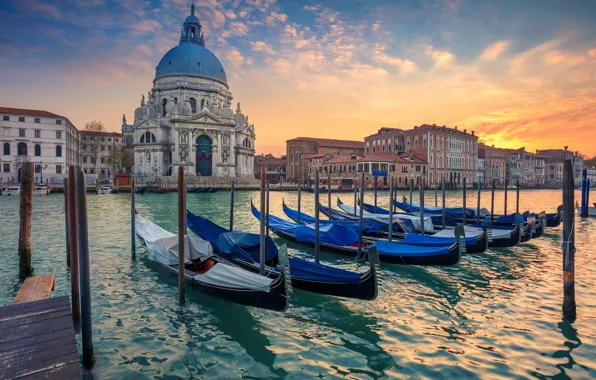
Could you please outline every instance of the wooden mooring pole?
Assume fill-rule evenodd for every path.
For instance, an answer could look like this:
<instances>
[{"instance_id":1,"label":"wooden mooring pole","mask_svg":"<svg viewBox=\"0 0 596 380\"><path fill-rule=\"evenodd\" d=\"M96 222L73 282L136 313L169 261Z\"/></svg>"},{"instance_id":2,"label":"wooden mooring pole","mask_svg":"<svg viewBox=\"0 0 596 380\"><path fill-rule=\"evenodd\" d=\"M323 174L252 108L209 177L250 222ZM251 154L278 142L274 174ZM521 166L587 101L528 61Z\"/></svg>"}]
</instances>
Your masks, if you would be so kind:
<instances>
[{"instance_id":1,"label":"wooden mooring pole","mask_svg":"<svg viewBox=\"0 0 596 380\"><path fill-rule=\"evenodd\" d=\"M130 212L131 224L131 259L136 260L136 182L134 178L131 178L131 187L130 200L131 208Z\"/></svg>"},{"instance_id":2,"label":"wooden mooring pole","mask_svg":"<svg viewBox=\"0 0 596 380\"><path fill-rule=\"evenodd\" d=\"M422 175L420 178L419 186L420 192L419 196L420 206L420 227L421 235L425 236L424 235L425 233L424 218L424 207L425 209L424 202L424 190L425 186L424 182L424 178Z\"/></svg>"},{"instance_id":3,"label":"wooden mooring pole","mask_svg":"<svg viewBox=\"0 0 596 380\"><path fill-rule=\"evenodd\" d=\"M328 180L328 219L331 220L332 220L331 209L331 178L329 175Z\"/></svg>"},{"instance_id":4,"label":"wooden mooring pole","mask_svg":"<svg viewBox=\"0 0 596 380\"><path fill-rule=\"evenodd\" d=\"M315 172L315 179L314 200L315 206L314 210L315 224L315 260L318 264L320 256L320 232L319 199L319 188L320 184L319 177L319 173L317 169Z\"/></svg>"},{"instance_id":5,"label":"wooden mooring pole","mask_svg":"<svg viewBox=\"0 0 596 380\"><path fill-rule=\"evenodd\" d=\"M446 214L445 203L446 203L445 188L446 184L445 183L445 178L443 175L442 180L442 227L445 228L446 224Z\"/></svg>"},{"instance_id":6,"label":"wooden mooring pole","mask_svg":"<svg viewBox=\"0 0 596 380\"><path fill-rule=\"evenodd\" d=\"M73 321L79 321L81 318L80 310L79 265L78 234L78 228L77 201L76 197L77 193L76 178L76 168L71 165L68 169L68 181L65 180L65 193L67 191L69 218L70 257L71 267L70 273L71 279L71 300Z\"/></svg>"},{"instance_id":7,"label":"wooden mooring pole","mask_svg":"<svg viewBox=\"0 0 596 380\"><path fill-rule=\"evenodd\" d=\"M481 196L481 180L479 175L478 180L477 199L476 217L477 223L480 223L480 214Z\"/></svg>"},{"instance_id":8,"label":"wooden mooring pole","mask_svg":"<svg viewBox=\"0 0 596 380\"><path fill-rule=\"evenodd\" d=\"M234 180L231 181L230 190L230 205L229 226L229 231L233 231L234 224L234 220L235 192L235 184Z\"/></svg>"},{"instance_id":9,"label":"wooden mooring pole","mask_svg":"<svg viewBox=\"0 0 596 380\"><path fill-rule=\"evenodd\" d=\"M375 209L377 206L377 191L378 181L378 177L374 176L376 177L373 177L373 181L374 199L374 203ZM362 203L361 206L362 208Z\"/></svg>"},{"instance_id":10,"label":"wooden mooring pole","mask_svg":"<svg viewBox=\"0 0 596 380\"><path fill-rule=\"evenodd\" d=\"M297 223L300 224L301 222L301 216L300 218L301 210L301 178L298 179L297 198L297 204L298 210Z\"/></svg>"},{"instance_id":11,"label":"wooden mooring pole","mask_svg":"<svg viewBox=\"0 0 596 380\"><path fill-rule=\"evenodd\" d=\"M519 194L520 186L519 179L517 179L516 184L516 213L519 214L520 197Z\"/></svg>"},{"instance_id":12,"label":"wooden mooring pole","mask_svg":"<svg viewBox=\"0 0 596 380\"><path fill-rule=\"evenodd\" d=\"M70 241L70 232L69 223L70 225L69 216L70 215L69 208L69 179L67 176L63 181L64 196L65 218L65 225L66 247L66 261L67 267L71 267L71 257L70 250L71 252ZM74 181L75 181L74 177L69 177Z\"/></svg>"},{"instance_id":13,"label":"wooden mooring pole","mask_svg":"<svg viewBox=\"0 0 596 380\"><path fill-rule=\"evenodd\" d=\"M363 209L362 205L364 204L364 183L365 175L364 177L364 170L361 174L360 183L360 196L359 219L359 224L358 245L357 256L359 259L363 257L362 251L363 245L363 237L362 239L363 231Z\"/></svg>"},{"instance_id":14,"label":"wooden mooring pole","mask_svg":"<svg viewBox=\"0 0 596 380\"><path fill-rule=\"evenodd\" d=\"M34 178L33 163L29 162L24 162L21 167L20 190L20 220L18 253L19 255L19 278L23 280L28 277L34 275L34 269L31 264L31 241L32 219L32 191Z\"/></svg>"},{"instance_id":15,"label":"wooden mooring pole","mask_svg":"<svg viewBox=\"0 0 596 380\"><path fill-rule=\"evenodd\" d=\"M185 225L186 221L185 198L186 193L184 173L184 167L180 166L178 168L178 271L179 269L178 277L179 299L179 305L185 305L185 279L184 275L185 271Z\"/></svg>"},{"instance_id":16,"label":"wooden mooring pole","mask_svg":"<svg viewBox=\"0 0 596 380\"><path fill-rule=\"evenodd\" d=\"M434 188L435 207L439 206L438 205L438 194L437 185L435 181ZM433 180L434 182L434 179Z\"/></svg>"},{"instance_id":17,"label":"wooden mooring pole","mask_svg":"<svg viewBox=\"0 0 596 380\"><path fill-rule=\"evenodd\" d=\"M467 183L466 176L464 176L463 179L463 222L464 226L466 224L467 210L467 204L466 200L467 198L466 194L467 190Z\"/></svg>"},{"instance_id":18,"label":"wooden mooring pole","mask_svg":"<svg viewBox=\"0 0 596 380\"><path fill-rule=\"evenodd\" d=\"M494 179L492 180L491 197L491 212L490 210L491 217L490 215L491 223L494 219L494 202L495 190L496 180Z\"/></svg>"},{"instance_id":19,"label":"wooden mooring pole","mask_svg":"<svg viewBox=\"0 0 596 380\"><path fill-rule=\"evenodd\" d=\"M92 329L90 279L89 251L88 238L87 208L86 187L85 174L78 168L76 175L76 193L78 232L79 265L80 283L81 309L81 325L82 335L83 363L86 368L91 368L95 361L93 350Z\"/></svg>"},{"instance_id":20,"label":"wooden mooring pole","mask_svg":"<svg viewBox=\"0 0 596 380\"><path fill-rule=\"evenodd\" d=\"M266 243L265 234L265 193L266 171L264 165L261 169L260 184L260 260L259 264L260 272L259 270L260 275L265 275L265 248Z\"/></svg>"},{"instance_id":21,"label":"wooden mooring pole","mask_svg":"<svg viewBox=\"0 0 596 380\"><path fill-rule=\"evenodd\" d=\"M393 204L392 206L393 200L394 181L392 177L390 180L389 193L389 215L388 236L388 241L390 242L392 241L393 225Z\"/></svg>"},{"instance_id":22,"label":"wooden mooring pole","mask_svg":"<svg viewBox=\"0 0 596 380\"><path fill-rule=\"evenodd\" d=\"M575 229L574 226L575 217L574 208L574 180L573 165L571 160L565 160L563 178L563 269L564 291L564 297L562 310L564 318L568 320L575 320L576 316L575 285L574 278Z\"/></svg>"},{"instance_id":23,"label":"wooden mooring pole","mask_svg":"<svg viewBox=\"0 0 596 380\"><path fill-rule=\"evenodd\" d=\"M357 197L358 187L355 179L354 181L354 196L353 194L354 200L354 216L357 216Z\"/></svg>"},{"instance_id":24,"label":"wooden mooring pole","mask_svg":"<svg viewBox=\"0 0 596 380\"><path fill-rule=\"evenodd\" d=\"M266 186L266 221L265 219L266 227L266 235L269 236L269 217L270 213L269 212L269 194L270 196L269 188L269 184L267 181Z\"/></svg>"},{"instance_id":25,"label":"wooden mooring pole","mask_svg":"<svg viewBox=\"0 0 596 380\"><path fill-rule=\"evenodd\" d=\"M412 212L412 206L413 188L414 180L412 179L410 179L410 184L409 201L409 212Z\"/></svg>"},{"instance_id":26,"label":"wooden mooring pole","mask_svg":"<svg viewBox=\"0 0 596 380\"><path fill-rule=\"evenodd\" d=\"M504 215L507 215L508 203L508 190L509 182L507 178L506 177L504 184L505 184L504 191Z\"/></svg>"}]
</instances>

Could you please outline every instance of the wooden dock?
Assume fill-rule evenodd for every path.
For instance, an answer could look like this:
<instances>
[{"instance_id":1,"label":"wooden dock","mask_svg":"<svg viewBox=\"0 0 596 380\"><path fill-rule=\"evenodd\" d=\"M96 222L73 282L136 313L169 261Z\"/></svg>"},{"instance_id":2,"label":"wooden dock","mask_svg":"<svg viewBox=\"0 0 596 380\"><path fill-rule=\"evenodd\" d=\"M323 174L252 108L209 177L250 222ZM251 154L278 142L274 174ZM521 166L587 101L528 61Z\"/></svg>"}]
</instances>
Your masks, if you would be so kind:
<instances>
[{"instance_id":1,"label":"wooden dock","mask_svg":"<svg viewBox=\"0 0 596 380\"><path fill-rule=\"evenodd\" d=\"M68 379L81 378L81 371L70 305L68 296L39 300L0 307L0 379L13 379L17 378L34 379L40 378L49 379Z\"/></svg>"}]
</instances>

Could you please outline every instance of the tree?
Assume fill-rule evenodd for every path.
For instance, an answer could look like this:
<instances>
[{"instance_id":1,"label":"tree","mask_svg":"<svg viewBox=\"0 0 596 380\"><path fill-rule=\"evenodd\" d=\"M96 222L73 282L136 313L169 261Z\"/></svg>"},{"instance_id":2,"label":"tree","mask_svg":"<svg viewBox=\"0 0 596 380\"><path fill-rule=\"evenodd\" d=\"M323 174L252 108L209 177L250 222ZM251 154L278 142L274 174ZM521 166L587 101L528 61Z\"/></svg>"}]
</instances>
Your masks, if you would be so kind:
<instances>
[{"instance_id":1,"label":"tree","mask_svg":"<svg viewBox=\"0 0 596 380\"><path fill-rule=\"evenodd\" d=\"M86 139L83 143L83 148L82 150L86 156L90 159L90 163L94 165L94 172L97 173L98 169L98 164L100 160L99 156L101 151L101 139L99 135L89 134ZM86 123L85 124L84 130L91 132L105 132L105 127L101 121L94 120Z\"/></svg>"},{"instance_id":2,"label":"tree","mask_svg":"<svg viewBox=\"0 0 596 380\"><path fill-rule=\"evenodd\" d=\"M93 120L85 123L85 127L84 127L86 131L101 132L105 132L105 128L102 122L97 120Z\"/></svg>"},{"instance_id":3,"label":"tree","mask_svg":"<svg viewBox=\"0 0 596 380\"><path fill-rule=\"evenodd\" d=\"M133 165L133 155L131 151L126 149L119 145L116 145L112 151L111 151L108 159L110 164L114 167L115 173L119 173L124 172L126 167L129 167Z\"/></svg>"}]
</instances>

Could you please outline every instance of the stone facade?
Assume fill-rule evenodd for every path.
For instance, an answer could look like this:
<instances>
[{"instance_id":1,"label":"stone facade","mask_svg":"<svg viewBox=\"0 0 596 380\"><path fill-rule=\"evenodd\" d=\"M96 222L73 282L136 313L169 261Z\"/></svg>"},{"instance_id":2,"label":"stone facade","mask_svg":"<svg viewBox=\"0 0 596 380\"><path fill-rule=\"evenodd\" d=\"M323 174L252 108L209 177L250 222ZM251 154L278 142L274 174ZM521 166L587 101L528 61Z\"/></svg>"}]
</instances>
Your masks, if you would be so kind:
<instances>
[{"instance_id":1,"label":"stone facade","mask_svg":"<svg viewBox=\"0 0 596 380\"><path fill-rule=\"evenodd\" d=\"M122 153L123 141L123 134L112 132L96 132L83 130L81 132L81 166L84 172L88 174L94 174L101 178L109 177L123 171L121 163L117 163L118 158L116 156Z\"/></svg>"},{"instance_id":2,"label":"stone facade","mask_svg":"<svg viewBox=\"0 0 596 380\"><path fill-rule=\"evenodd\" d=\"M477 179L479 174L477 166L478 160L478 138L473 131L469 134L466 129L462 130L441 126L424 124L405 131L405 148L406 154L413 154L428 162L427 181L427 186L431 187L441 183L442 178L453 187L457 187L463 184L464 176L469 187Z\"/></svg>"},{"instance_id":3,"label":"stone facade","mask_svg":"<svg viewBox=\"0 0 596 380\"><path fill-rule=\"evenodd\" d=\"M132 129L134 156L134 176L164 176L175 175L179 167L183 167L186 175L209 177L254 177L255 133L254 125L248 123L248 117L243 114L238 102L235 113L231 108L232 94L229 89L225 72L218 59L206 48L201 25L192 7L191 14L184 22L179 45L165 54L157 67L152 90L141 99L140 107L135 110L135 121L132 128L123 119L123 130Z\"/></svg>"},{"instance_id":4,"label":"stone facade","mask_svg":"<svg viewBox=\"0 0 596 380\"><path fill-rule=\"evenodd\" d=\"M68 118L45 111L0 107L0 143L2 150L2 156L0 156L0 178L3 183L18 182L20 178L20 169L23 162L33 162L35 170L34 181L48 183L62 183L69 165L79 165L79 147L80 135L78 129L70 122Z\"/></svg>"}]
</instances>

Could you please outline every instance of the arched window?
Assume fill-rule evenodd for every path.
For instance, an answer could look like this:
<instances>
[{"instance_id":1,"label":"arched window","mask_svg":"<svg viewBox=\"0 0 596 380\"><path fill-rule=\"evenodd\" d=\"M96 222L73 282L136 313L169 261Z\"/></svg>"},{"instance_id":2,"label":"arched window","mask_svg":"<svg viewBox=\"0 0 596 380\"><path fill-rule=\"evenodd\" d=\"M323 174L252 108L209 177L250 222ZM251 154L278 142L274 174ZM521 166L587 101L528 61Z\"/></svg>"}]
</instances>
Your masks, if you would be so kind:
<instances>
[{"instance_id":1,"label":"arched window","mask_svg":"<svg viewBox=\"0 0 596 380\"><path fill-rule=\"evenodd\" d=\"M202 99L200 105L202 110L204 108L205 104L205 99Z\"/></svg>"},{"instance_id":2,"label":"arched window","mask_svg":"<svg viewBox=\"0 0 596 380\"><path fill-rule=\"evenodd\" d=\"M4 143L4 155L10 155L10 144L8 143Z\"/></svg>"},{"instance_id":3,"label":"arched window","mask_svg":"<svg viewBox=\"0 0 596 380\"><path fill-rule=\"evenodd\" d=\"M61 145L57 145L56 148L56 157L62 157L62 147Z\"/></svg>"},{"instance_id":4,"label":"arched window","mask_svg":"<svg viewBox=\"0 0 596 380\"><path fill-rule=\"evenodd\" d=\"M140 141L141 144L146 143L156 143L156 137L153 133L149 132L146 132L141 136Z\"/></svg>"},{"instance_id":5,"label":"arched window","mask_svg":"<svg viewBox=\"0 0 596 380\"><path fill-rule=\"evenodd\" d=\"M40 144L36 144L34 150L35 148L35 156L41 156L41 148Z\"/></svg>"},{"instance_id":6,"label":"arched window","mask_svg":"<svg viewBox=\"0 0 596 380\"><path fill-rule=\"evenodd\" d=\"M24 156L28 155L27 151L27 147L26 143L22 142L20 142L17 147L17 154L23 156Z\"/></svg>"},{"instance_id":7,"label":"arched window","mask_svg":"<svg viewBox=\"0 0 596 380\"><path fill-rule=\"evenodd\" d=\"M162 100L162 116L165 117L166 115L166 111L167 99L165 98L163 99Z\"/></svg>"},{"instance_id":8,"label":"arched window","mask_svg":"<svg viewBox=\"0 0 596 380\"><path fill-rule=\"evenodd\" d=\"M141 143L145 143L145 135L143 134L140 139L140 143L143 144Z\"/></svg>"},{"instance_id":9,"label":"arched window","mask_svg":"<svg viewBox=\"0 0 596 380\"><path fill-rule=\"evenodd\" d=\"M152 143L156 143L156 138L154 134L151 134L151 141Z\"/></svg>"},{"instance_id":10,"label":"arched window","mask_svg":"<svg viewBox=\"0 0 596 380\"><path fill-rule=\"evenodd\" d=\"M196 114L196 102L195 98L190 98L189 102L190 100L191 110L192 114Z\"/></svg>"}]
</instances>

